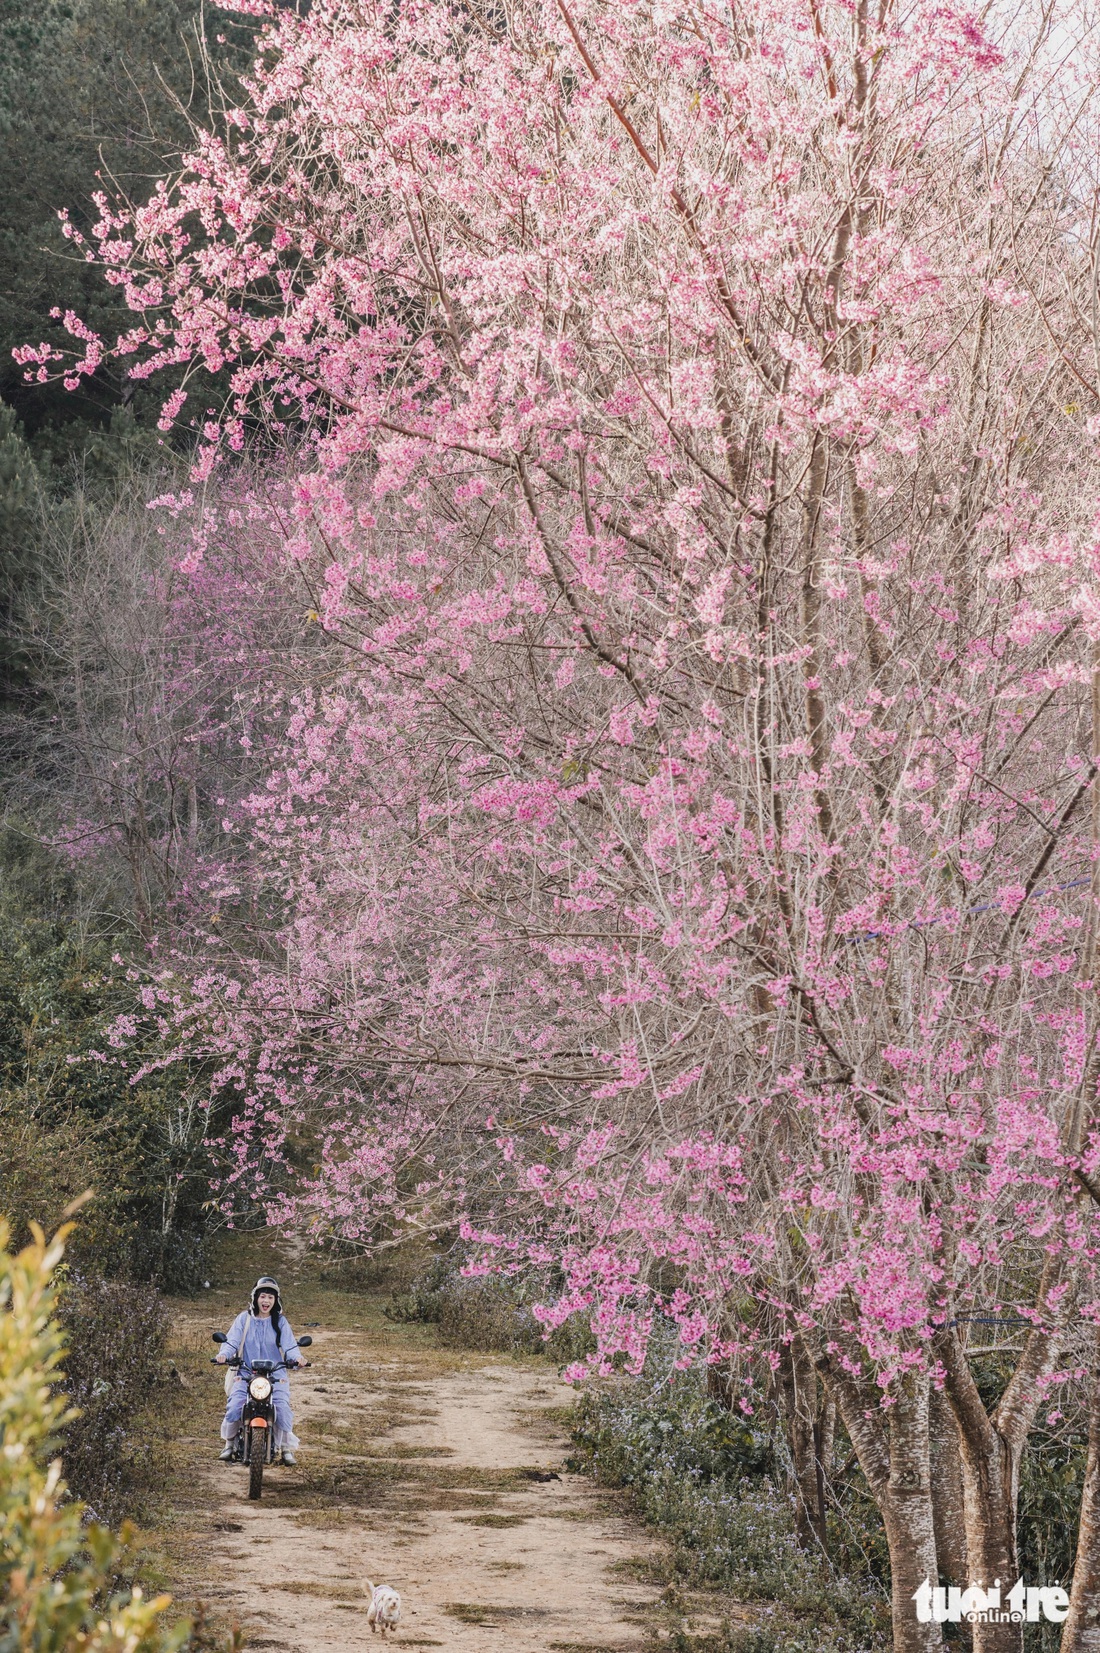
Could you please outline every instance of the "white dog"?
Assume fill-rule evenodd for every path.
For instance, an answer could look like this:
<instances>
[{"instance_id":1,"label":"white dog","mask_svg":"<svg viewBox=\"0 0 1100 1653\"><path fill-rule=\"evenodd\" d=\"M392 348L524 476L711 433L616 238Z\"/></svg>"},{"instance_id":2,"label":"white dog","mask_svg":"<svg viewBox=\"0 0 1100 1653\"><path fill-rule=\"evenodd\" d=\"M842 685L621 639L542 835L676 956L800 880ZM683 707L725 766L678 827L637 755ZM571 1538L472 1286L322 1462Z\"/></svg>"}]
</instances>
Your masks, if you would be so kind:
<instances>
[{"instance_id":1,"label":"white dog","mask_svg":"<svg viewBox=\"0 0 1100 1653\"><path fill-rule=\"evenodd\" d=\"M371 1598L367 1613L367 1620L373 1633L380 1629L384 1635L387 1630L396 1630L401 1614L401 1600L397 1591L388 1585L374 1586L369 1579L364 1581L366 1591Z\"/></svg>"}]
</instances>

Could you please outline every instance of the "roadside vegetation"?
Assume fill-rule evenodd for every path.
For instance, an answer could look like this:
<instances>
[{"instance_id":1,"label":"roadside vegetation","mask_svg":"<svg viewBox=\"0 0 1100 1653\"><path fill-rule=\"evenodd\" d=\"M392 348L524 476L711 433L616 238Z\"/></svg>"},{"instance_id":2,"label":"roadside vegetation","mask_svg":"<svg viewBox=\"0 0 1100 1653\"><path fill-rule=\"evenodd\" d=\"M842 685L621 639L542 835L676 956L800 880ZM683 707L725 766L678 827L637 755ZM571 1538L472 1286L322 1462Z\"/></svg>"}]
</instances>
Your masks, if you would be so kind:
<instances>
[{"instance_id":1,"label":"roadside vegetation","mask_svg":"<svg viewBox=\"0 0 1100 1653\"><path fill-rule=\"evenodd\" d=\"M0 1220L0 1464L0 1645L40 1653L197 1653L207 1649L234 1653L238 1639L210 1640L202 1626L169 1617L170 1596L146 1593L134 1577L138 1563L127 1528L118 1539L71 1494L56 1450L72 1415L65 1386L53 1381L65 1367L66 1347L57 1312L57 1274L63 1254L64 1229L49 1243L38 1230L20 1251L10 1251L7 1225Z\"/></svg>"}]
</instances>

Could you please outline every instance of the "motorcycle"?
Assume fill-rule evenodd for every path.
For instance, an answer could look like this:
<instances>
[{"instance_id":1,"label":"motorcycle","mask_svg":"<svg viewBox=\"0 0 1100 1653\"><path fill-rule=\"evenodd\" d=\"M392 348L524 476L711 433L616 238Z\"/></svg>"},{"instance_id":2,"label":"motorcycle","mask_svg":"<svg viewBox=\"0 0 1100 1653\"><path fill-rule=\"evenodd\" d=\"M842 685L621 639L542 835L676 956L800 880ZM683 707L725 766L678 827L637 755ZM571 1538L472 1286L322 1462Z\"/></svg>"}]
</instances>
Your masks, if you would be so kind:
<instances>
[{"instance_id":1,"label":"motorcycle","mask_svg":"<svg viewBox=\"0 0 1100 1653\"><path fill-rule=\"evenodd\" d=\"M248 1394L231 1462L244 1464L249 1470L248 1500L257 1500L261 1497L264 1466L275 1461L274 1437L275 1433L275 1418L273 1388L274 1374L280 1370L295 1370L299 1362L254 1360L249 1367ZM225 1332L214 1332L211 1339L219 1345L229 1341ZM244 1364L238 1355L223 1363L230 1368L239 1368ZM312 1337L304 1336L298 1339L298 1348L312 1347ZM211 1363L217 1363L217 1357L212 1357Z\"/></svg>"}]
</instances>

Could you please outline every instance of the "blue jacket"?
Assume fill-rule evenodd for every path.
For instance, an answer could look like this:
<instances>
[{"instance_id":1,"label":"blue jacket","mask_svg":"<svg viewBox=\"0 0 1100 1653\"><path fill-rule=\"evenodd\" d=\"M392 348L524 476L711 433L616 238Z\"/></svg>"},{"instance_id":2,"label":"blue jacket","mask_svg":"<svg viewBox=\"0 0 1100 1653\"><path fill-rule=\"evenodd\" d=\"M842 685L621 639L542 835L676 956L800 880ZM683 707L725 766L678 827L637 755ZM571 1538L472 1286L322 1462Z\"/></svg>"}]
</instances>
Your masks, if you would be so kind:
<instances>
[{"instance_id":1,"label":"blue jacket","mask_svg":"<svg viewBox=\"0 0 1100 1653\"><path fill-rule=\"evenodd\" d=\"M231 1357L241 1356L246 1367L256 1360L300 1361L302 1357L290 1325L285 1316L281 1319L279 1344L277 1345L272 1319L261 1319L253 1315L250 1310L243 1310L236 1318L229 1330L225 1348ZM279 1372L278 1379L285 1379L285 1373Z\"/></svg>"}]
</instances>

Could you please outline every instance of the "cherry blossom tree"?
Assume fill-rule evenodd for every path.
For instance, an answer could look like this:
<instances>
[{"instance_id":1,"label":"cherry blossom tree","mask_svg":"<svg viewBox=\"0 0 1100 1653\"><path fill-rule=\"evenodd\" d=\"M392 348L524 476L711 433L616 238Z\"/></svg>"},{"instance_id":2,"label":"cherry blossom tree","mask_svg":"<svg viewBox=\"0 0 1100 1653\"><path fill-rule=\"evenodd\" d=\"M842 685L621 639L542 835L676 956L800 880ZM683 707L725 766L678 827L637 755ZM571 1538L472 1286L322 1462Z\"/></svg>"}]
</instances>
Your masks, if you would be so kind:
<instances>
[{"instance_id":1,"label":"cherry blossom tree","mask_svg":"<svg viewBox=\"0 0 1100 1653\"><path fill-rule=\"evenodd\" d=\"M205 886L217 878L218 854L228 848L221 823L267 772L265 702L276 674L293 683L321 641L309 616L312 598L298 570L285 564L281 535L268 530L273 488L240 475L219 501L226 531L242 530L188 574L179 568L193 547L187 524L162 521L145 503L151 475L135 468L125 496L105 507L81 498L51 523L41 586L22 619L20 638L38 664L35 717L10 718L7 733L24 748L27 762L12 791L42 819L53 842L77 860L97 864L110 891L147 944L176 909L190 917L217 911Z\"/></svg>"},{"instance_id":2,"label":"cherry blossom tree","mask_svg":"<svg viewBox=\"0 0 1100 1653\"><path fill-rule=\"evenodd\" d=\"M458 5L337 0L271 20L247 97L142 207L106 200L87 252L123 290L138 320L111 346L70 317L79 360L29 348L29 371L77 380L113 348L139 377L179 362L233 373L230 405L197 413L192 569L228 541L211 500L253 431L275 445L304 430L278 526L334 647L285 703L285 749L248 808L233 936L186 936L149 993L179 1050L203 1050L241 1096L232 1177L259 1188L303 1128L321 1138L320 1171L291 1195L284 1217L368 1243L461 1216L489 1266L564 1269L548 1323L583 1309L598 1335L597 1365L640 1365L655 1315L676 1323L683 1361L731 1362L749 1410L763 1370L785 1371L805 1526L813 1529L822 1406L837 1409L882 1513L890 1548L896 1647L938 1647L941 1627L916 1620L912 1595L943 1566L946 1528L930 1469L932 1416L957 1460L964 1519L951 1544L974 1582L1015 1581L1015 1490L1026 1435L1097 1312L1096 956L1098 600L1095 75L1080 9L969 13L944 5L772 0L759 7L513 0ZM1019 1322L1023 1348L996 1408L982 1404L966 1349L974 1319ZM1066 1647L1086 1646L1099 1533L1086 1517ZM1022 1646L1020 1625L975 1626L980 1651ZM165 422L190 416L186 385L165 404Z\"/></svg>"}]
</instances>

